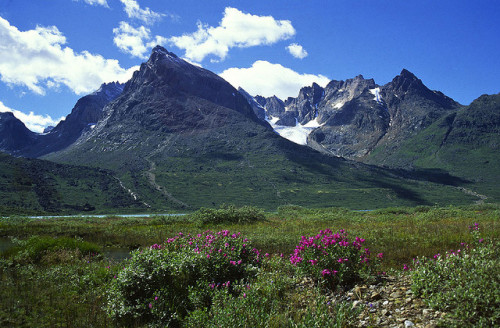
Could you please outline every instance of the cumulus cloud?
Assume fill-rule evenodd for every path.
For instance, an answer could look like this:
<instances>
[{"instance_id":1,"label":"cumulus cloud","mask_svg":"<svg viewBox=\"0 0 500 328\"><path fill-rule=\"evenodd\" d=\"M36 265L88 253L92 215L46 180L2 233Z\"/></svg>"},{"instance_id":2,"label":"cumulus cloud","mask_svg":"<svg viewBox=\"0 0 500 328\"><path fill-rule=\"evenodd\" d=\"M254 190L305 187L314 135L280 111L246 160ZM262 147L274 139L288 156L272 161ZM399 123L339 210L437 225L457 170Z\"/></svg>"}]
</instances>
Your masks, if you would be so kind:
<instances>
[{"instance_id":1,"label":"cumulus cloud","mask_svg":"<svg viewBox=\"0 0 500 328\"><path fill-rule=\"evenodd\" d=\"M166 38L159 36L152 38L150 29L142 26L135 28L125 22L121 22L118 28L112 29L115 36L113 40L115 45L122 51L136 57L143 59L147 59L146 53L153 47L159 44L163 44L166 42Z\"/></svg>"},{"instance_id":2,"label":"cumulus cloud","mask_svg":"<svg viewBox=\"0 0 500 328\"><path fill-rule=\"evenodd\" d=\"M44 128L48 126L54 126L58 124L64 117L60 117L59 119L54 119L47 115L44 116L35 114L31 111L27 114L18 110L12 109L4 105L2 101L0 101L0 112L12 112L16 118L20 120L25 124L27 128L35 132L39 133L43 132Z\"/></svg>"},{"instance_id":3,"label":"cumulus cloud","mask_svg":"<svg viewBox=\"0 0 500 328\"><path fill-rule=\"evenodd\" d=\"M66 42L66 38L55 26L47 27L37 26L34 30L20 31L0 16L0 80L8 84L25 86L35 93L43 95L47 88L56 88L63 84L77 94L85 94L97 89L103 82L116 81L125 82L131 77L137 66L127 69L122 68L116 59L106 59L99 55L92 54L85 50L79 53L68 47L63 46Z\"/></svg>"},{"instance_id":4,"label":"cumulus cloud","mask_svg":"<svg viewBox=\"0 0 500 328\"><path fill-rule=\"evenodd\" d=\"M269 97L275 95L283 100L289 97L296 97L300 89L305 86L310 85L314 82L324 87L330 80L326 77L322 75L306 74L301 74L279 64L275 64L264 61L257 61L249 68L230 68L218 74L223 78L230 83L236 88L241 87L251 94Z\"/></svg>"},{"instance_id":5,"label":"cumulus cloud","mask_svg":"<svg viewBox=\"0 0 500 328\"><path fill-rule=\"evenodd\" d=\"M293 43L286 47L286 48L293 57L297 58L302 59L308 56L308 54L306 50L300 45L296 43Z\"/></svg>"},{"instance_id":6,"label":"cumulus cloud","mask_svg":"<svg viewBox=\"0 0 500 328\"><path fill-rule=\"evenodd\" d=\"M164 15L153 11L148 7L142 10L136 0L120 0L125 7L124 9L127 14L129 18L136 19L140 20L146 24L151 25L160 20L161 20Z\"/></svg>"},{"instance_id":7,"label":"cumulus cloud","mask_svg":"<svg viewBox=\"0 0 500 328\"><path fill-rule=\"evenodd\" d=\"M224 60L228 53L229 49L234 47L241 48L263 45L270 45L282 40L292 37L296 32L290 21L286 20L276 20L271 16L259 16L244 13L234 8L227 7L224 12L224 15L218 27L212 27L198 22L198 30L194 33L171 37L168 41L179 48L185 50L185 57L191 61L200 62L207 56L212 55L219 58L219 60Z\"/></svg>"},{"instance_id":8,"label":"cumulus cloud","mask_svg":"<svg viewBox=\"0 0 500 328\"><path fill-rule=\"evenodd\" d=\"M100 5L109 8L109 6L107 2L107 0L82 0L86 3L92 5Z\"/></svg>"}]
</instances>

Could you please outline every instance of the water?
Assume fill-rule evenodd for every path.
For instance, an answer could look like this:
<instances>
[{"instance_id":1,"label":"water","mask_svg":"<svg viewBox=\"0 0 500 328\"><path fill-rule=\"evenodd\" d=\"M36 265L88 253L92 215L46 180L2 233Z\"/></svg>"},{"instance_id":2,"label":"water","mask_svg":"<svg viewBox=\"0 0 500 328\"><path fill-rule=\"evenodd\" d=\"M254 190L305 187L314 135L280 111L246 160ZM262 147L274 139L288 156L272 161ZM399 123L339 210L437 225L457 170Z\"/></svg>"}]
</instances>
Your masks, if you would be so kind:
<instances>
[{"instance_id":1,"label":"water","mask_svg":"<svg viewBox=\"0 0 500 328\"><path fill-rule=\"evenodd\" d=\"M102 218L111 217L134 218L136 217L141 218L147 217L164 216L182 216L186 215L185 213L181 213L173 214L168 213L166 214L108 214L96 215L98 214L90 215L72 215L60 216L56 215L42 216L31 216L27 218L34 219L48 219L53 218L51 219L64 218Z\"/></svg>"},{"instance_id":2,"label":"water","mask_svg":"<svg viewBox=\"0 0 500 328\"><path fill-rule=\"evenodd\" d=\"M102 250L102 254L106 259L116 261L122 261L131 257L130 253L131 251L130 249L122 247L107 247Z\"/></svg>"}]
</instances>

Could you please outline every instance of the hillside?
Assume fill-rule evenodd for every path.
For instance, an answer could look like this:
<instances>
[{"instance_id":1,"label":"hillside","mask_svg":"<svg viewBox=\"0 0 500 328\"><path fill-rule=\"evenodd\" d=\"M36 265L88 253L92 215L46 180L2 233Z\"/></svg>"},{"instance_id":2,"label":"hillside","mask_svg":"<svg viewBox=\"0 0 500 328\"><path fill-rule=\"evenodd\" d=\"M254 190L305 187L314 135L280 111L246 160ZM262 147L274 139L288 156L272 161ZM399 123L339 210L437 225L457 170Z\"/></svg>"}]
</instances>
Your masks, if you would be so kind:
<instances>
[{"instance_id":1,"label":"hillside","mask_svg":"<svg viewBox=\"0 0 500 328\"><path fill-rule=\"evenodd\" d=\"M120 184L114 177L104 170L58 164L43 160L16 158L0 152L0 212L4 215L14 214L73 213L80 213L84 212L91 213L111 211L115 212L132 211L144 211L146 206L133 198Z\"/></svg>"},{"instance_id":2,"label":"hillside","mask_svg":"<svg viewBox=\"0 0 500 328\"><path fill-rule=\"evenodd\" d=\"M500 94L495 95L483 95L469 105L441 118L419 133L402 144L399 150L391 154L381 156L376 149L366 161L373 164L395 167L438 169L446 171L453 175L469 180L478 193L485 194L492 202L500 200L500 189L498 185L500 173Z\"/></svg>"}]
</instances>

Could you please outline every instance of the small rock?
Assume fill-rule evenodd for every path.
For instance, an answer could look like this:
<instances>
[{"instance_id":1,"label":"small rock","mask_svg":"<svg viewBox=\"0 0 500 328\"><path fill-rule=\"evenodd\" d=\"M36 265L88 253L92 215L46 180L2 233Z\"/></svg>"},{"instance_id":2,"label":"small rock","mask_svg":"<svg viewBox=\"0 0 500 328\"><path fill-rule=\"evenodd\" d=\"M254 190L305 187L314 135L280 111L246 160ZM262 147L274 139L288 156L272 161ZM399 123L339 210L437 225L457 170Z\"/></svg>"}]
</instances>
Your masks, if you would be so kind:
<instances>
[{"instance_id":1,"label":"small rock","mask_svg":"<svg viewBox=\"0 0 500 328\"><path fill-rule=\"evenodd\" d=\"M361 302L362 301L357 300L353 302L352 307L352 308L356 308Z\"/></svg>"},{"instance_id":2,"label":"small rock","mask_svg":"<svg viewBox=\"0 0 500 328\"><path fill-rule=\"evenodd\" d=\"M388 309L383 309L381 312L382 315L386 316L390 314L390 311L386 310Z\"/></svg>"},{"instance_id":3,"label":"small rock","mask_svg":"<svg viewBox=\"0 0 500 328\"><path fill-rule=\"evenodd\" d=\"M376 308L372 308L368 311L371 313L373 313L377 312L377 309Z\"/></svg>"},{"instance_id":4,"label":"small rock","mask_svg":"<svg viewBox=\"0 0 500 328\"><path fill-rule=\"evenodd\" d=\"M412 302L412 298L410 297L408 298L406 298L405 301L407 304Z\"/></svg>"},{"instance_id":5,"label":"small rock","mask_svg":"<svg viewBox=\"0 0 500 328\"><path fill-rule=\"evenodd\" d=\"M387 300L385 300L382 305L385 306L387 306L389 303L389 301Z\"/></svg>"},{"instance_id":6,"label":"small rock","mask_svg":"<svg viewBox=\"0 0 500 328\"><path fill-rule=\"evenodd\" d=\"M429 315L431 310L427 309L423 309L422 312L422 314L426 316Z\"/></svg>"},{"instance_id":7,"label":"small rock","mask_svg":"<svg viewBox=\"0 0 500 328\"><path fill-rule=\"evenodd\" d=\"M408 320L405 320L404 322L405 328L408 327L415 327L415 326L412 321Z\"/></svg>"},{"instance_id":8,"label":"small rock","mask_svg":"<svg viewBox=\"0 0 500 328\"><path fill-rule=\"evenodd\" d=\"M390 294L390 297L396 299L396 298L400 298L402 296L400 292L394 292Z\"/></svg>"}]
</instances>

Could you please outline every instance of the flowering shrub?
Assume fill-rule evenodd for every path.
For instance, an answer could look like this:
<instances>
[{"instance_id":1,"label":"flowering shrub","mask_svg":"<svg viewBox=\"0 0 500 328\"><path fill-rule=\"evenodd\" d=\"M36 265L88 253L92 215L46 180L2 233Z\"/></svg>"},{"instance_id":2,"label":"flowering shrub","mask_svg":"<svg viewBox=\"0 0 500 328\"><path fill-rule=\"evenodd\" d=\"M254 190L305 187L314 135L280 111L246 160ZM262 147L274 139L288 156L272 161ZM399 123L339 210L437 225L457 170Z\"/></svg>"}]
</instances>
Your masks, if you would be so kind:
<instances>
[{"instance_id":1,"label":"flowering shrub","mask_svg":"<svg viewBox=\"0 0 500 328\"><path fill-rule=\"evenodd\" d=\"M302 271L331 288L340 285L348 284L359 279L360 272L368 266L370 259L370 252L368 248L363 248L364 239L357 237L352 241L349 240L347 232L342 228L337 234L328 229L319 232L316 236L310 237L302 236L301 240L290 257L290 262L299 267ZM384 256L380 252L376 257L380 259Z\"/></svg>"},{"instance_id":2,"label":"flowering shrub","mask_svg":"<svg viewBox=\"0 0 500 328\"><path fill-rule=\"evenodd\" d=\"M135 251L123 269L118 273L109 290L108 313L119 322L130 324L130 322L172 324L197 307L210 307L212 289L232 289L232 282L244 280L255 271L259 264L259 252L252 248L249 241L241 237L240 233L232 234L226 230L217 233L206 231L197 235L184 235L180 232L178 236L168 239L164 244L156 244L146 249Z\"/></svg>"},{"instance_id":3,"label":"flowering shrub","mask_svg":"<svg viewBox=\"0 0 500 328\"><path fill-rule=\"evenodd\" d=\"M352 308L352 304L341 302L331 302L322 294L321 290L316 288L306 289L296 287L301 283L302 277L295 275L296 269L287 259L277 255L262 258L262 264L257 275L248 282L234 284L234 293L230 293L228 289L213 290L213 306L209 309L198 309L190 313L183 322L183 327L203 327L207 328L230 327L322 327L343 328L352 327L359 314L359 308Z\"/></svg>"},{"instance_id":4,"label":"flowering shrub","mask_svg":"<svg viewBox=\"0 0 500 328\"><path fill-rule=\"evenodd\" d=\"M416 295L424 297L427 303L432 307L451 313L455 320L448 322L446 326L469 327L467 326L487 327L500 326L500 284L498 248L493 242L486 242L480 235L479 226L476 222L470 229L475 238L474 245L461 244L459 249L450 251L442 255L437 253L433 258L419 258L414 261L414 267L411 271L412 283L412 289Z\"/></svg>"}]
</instances>

